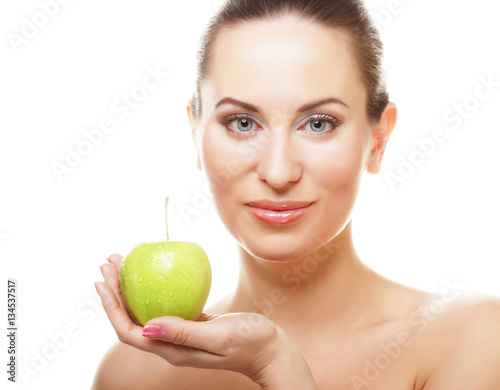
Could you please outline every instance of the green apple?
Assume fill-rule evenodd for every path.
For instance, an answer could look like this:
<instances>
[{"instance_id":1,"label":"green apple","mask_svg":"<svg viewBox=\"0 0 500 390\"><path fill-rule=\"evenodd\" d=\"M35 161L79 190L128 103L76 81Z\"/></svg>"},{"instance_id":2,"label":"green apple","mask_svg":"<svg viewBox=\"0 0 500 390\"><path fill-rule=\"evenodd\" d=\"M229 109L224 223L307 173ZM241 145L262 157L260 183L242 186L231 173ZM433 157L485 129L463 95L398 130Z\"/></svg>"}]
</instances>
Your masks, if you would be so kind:
<instances>
[{"instance_id":1,"label":"green apple","mask_svg":"<svg viewBox=\"0 0 500 390\"><path fill-rule=\"evenodd\" d=\"M168 240L168 227L167 230L167 241L144 243L138 245L123 259L119 275L121 291L131 318L138 324L143 325L152 318L164 316L178 316L188 320L196 320L202 312L211 288L211 268L207 255L201 247L195 243Z\"/></svg>"}]
</instances>

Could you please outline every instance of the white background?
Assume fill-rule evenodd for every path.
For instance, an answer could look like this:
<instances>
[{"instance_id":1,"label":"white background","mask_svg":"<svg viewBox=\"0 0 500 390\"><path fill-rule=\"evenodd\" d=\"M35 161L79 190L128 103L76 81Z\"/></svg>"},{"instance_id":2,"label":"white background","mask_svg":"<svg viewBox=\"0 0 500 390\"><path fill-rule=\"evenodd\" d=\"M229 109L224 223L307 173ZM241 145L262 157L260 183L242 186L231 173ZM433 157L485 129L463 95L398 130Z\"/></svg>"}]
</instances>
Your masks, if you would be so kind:
<instances>
[{"instance_id":1,"label":"white background","mask_svg":"<svg viewBox=\"0 0 500 390\"><path fill-rule=\"evenodd\" d=\"M199 35L219 1L72 1L60 6L32 38L16 47L11 42L13 34L20 34L27 20L44 23L40 1L1 2L0 21L3 39L0 43L0 186L0 247L2 283L6 291L7 277L18 280L18 363L34 371L23 377L19 371L17 387L34 389L89 388L97 365L116 337L104 313L96 305L95 280L102 280L98 266L113 252L125 254L139 242L164 239L164 197L170 194L170 239L198 242L207 252L213 267L213 285L208 304L217 300L235 286L238 268L235 242L224 230L204 192L204 178L195 168L195 157L185 107L194 87L195 55ZM498 181L500 132L500 85L474 108L474 95L482 77L500 82L500 23L492 1L400 0L394 9L389 0L367 1L368 7L378 17L385 46L385 66L391 98L399 107L399 122L387 149L382 174L366 176L353 218L356 248L365 262L379 273L415 288L439 292L447 280L458 280L470 291L500 296L498 239L500 214ZM116 125L75 169L58 180L51 164L65 162L69 147L74 148L85 139L82 131L96 128L104 117ZM114 101L141 83L149 67L159 67L169 75L124 120L111 108ZM397 172L402 159L407 159L418 149L416 141L429 138L437 127L442 129L447 139L392 191L384 175ZM442 118L447 111L466 101L473 112L459 126ZM199 214L186 218L179 210L180 205L198 207ZM75 332L57 347L52 339L69 328ZM2 368L7 361L6 337L2 337ZM6 305L2 303L3 318L7 318Z\"/></svg>"}]
</instances>

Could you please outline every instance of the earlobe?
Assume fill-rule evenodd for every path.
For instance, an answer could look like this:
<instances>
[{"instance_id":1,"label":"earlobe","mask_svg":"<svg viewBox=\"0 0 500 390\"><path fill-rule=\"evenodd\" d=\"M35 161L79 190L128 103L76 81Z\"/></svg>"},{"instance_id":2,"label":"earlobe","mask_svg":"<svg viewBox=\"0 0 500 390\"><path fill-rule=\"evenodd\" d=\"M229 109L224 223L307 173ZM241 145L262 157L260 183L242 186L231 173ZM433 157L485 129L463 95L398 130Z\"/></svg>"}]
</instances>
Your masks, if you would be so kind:
<instances>
[{"instance_id":1,"label":"earlobe","mask_svg":"<svg viewBox=\"0 0 500 390\"><path fill-rule=\"evenodd\" d=\"M197 159L196 166L198 170L202 171L201 161L199 153L197 148L196 152L197 156Z\"/></svg>"},{"instance_id":2,"label":"earlobe","mask_svg":"<svg viewBox=\"0 0 500 390\"><path fill-rule=\"evenodd\" d=\"M367 164L367 171L372 174L380 173L382 160L391 134L397 121L397 108L395 104L390 101L386 106L382 114L379 122L376 128L372 130L374 141Z\"/></svg>"},{"instance_id":3,"label":"earlobe","mask_svg":"<svg viewBox=\"0 0 500 390\"><path fill-rule=\"evenodd\" d=\"M199 170L202 170L201 163L200 154L197 146L196 139L196 126L192 108L192 101L191 99L186 107L189 122L191 129L193 142L195 146L196 150L197 159L196 166Z\"/></svg>"},{"instance_id":4,"label":"earlobe","mask_svg":"<svg viewBox=\"0 0 500 390\"><path fill-rule=\"evenodd\" d=\"M186 109L187 114L189 123L192 131L193 131L194 123L193 113L192 106L192 99L190 99L187 104Z\"/></svg>"}]
</instances>

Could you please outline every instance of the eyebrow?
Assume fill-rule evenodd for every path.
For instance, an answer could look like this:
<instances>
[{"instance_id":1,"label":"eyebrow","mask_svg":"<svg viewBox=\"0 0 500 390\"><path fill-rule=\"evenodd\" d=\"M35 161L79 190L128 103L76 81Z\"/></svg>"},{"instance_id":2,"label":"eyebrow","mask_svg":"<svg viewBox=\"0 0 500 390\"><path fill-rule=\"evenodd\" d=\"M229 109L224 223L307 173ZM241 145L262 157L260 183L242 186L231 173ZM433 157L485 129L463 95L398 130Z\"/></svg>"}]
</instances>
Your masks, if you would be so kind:
<instances>
[{"instance_id":1,"label":"eyebrow","mask_svg":"<svg viewBox=\"0 0 500 390\"><path fill-rule=\"evenodd\" d=\"M344 106L349 109L348 105L340 99L332 97L321 99L304 105L298 108L297 111L299 113L309 111L317 107L325 104L330 103L338 104ZM214 109L224 104L232 104L237 105L249 111L258 112L257 113L261 111L259 107L252 104L248 103L229 97L224 97L215 104Z\"/></svg>"}]
</instances>

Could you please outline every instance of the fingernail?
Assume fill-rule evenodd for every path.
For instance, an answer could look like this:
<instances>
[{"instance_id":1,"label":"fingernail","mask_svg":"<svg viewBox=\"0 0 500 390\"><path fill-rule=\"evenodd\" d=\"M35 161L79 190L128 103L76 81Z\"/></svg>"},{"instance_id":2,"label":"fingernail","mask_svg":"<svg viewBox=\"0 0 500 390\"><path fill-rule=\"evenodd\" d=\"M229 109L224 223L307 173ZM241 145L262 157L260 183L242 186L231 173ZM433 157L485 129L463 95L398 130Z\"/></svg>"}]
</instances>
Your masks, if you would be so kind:
<instances>
[{"instance_id":1,"label":"fingernail","mask_svg":"<svg viewBox=\"0 0 500 390\"><path fill-rule=\"evenodd\" d=\"M104 277L103 269L103 265L101 265L99 266L101 273L101 275L102 273Z\"/></svg>"},{"instance_id":2,"label":"fingernail","mask_svg":"<svg viewBox=\"0 0 500 390\"><path fill-rule=\"evenodd\" d=\"M151 325L146 325L143 329L142 336L155 338L162 337L164 334L164 330L162 326L153 324L149 324Z\"/></svg>"},{"instance_id":3,"label":"fingernail","mask_svg":"<svg viewBox=\"0 0 500 390\"><path fill-rule=\"evenodd\" d=\"M97 282L94 282L94 285L99 296L100 296L99 288Z\"/></svg>"}]
</instances>

